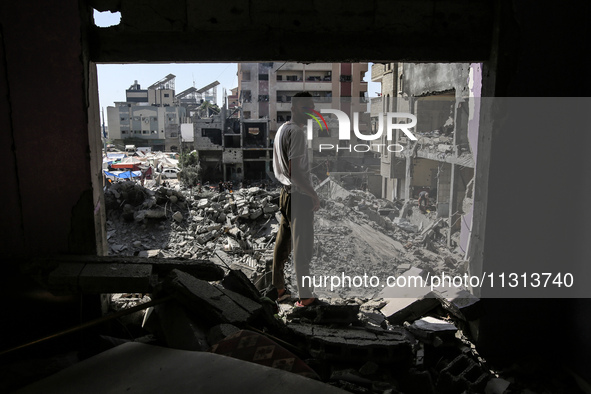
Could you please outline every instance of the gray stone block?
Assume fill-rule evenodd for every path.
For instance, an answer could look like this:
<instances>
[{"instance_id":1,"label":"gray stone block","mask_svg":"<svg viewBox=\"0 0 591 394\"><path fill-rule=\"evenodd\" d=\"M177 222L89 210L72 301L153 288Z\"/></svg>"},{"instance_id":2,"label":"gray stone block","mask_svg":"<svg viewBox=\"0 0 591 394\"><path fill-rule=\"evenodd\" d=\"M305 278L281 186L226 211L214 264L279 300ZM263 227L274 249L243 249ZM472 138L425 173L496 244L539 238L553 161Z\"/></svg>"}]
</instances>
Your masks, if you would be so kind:
<instances>
[{"instance_id":1,"label":"gray stone block","mask_svg":"<svg viewBox=\"0 0 591 394\"><path fill-rule=\"evenodd\" d=\"M295 308L288 317L291 318L297 318L317 324L342 324L347 325L358 321L359 305L328 305L316 305L300 308Z\"/></svg>"},{"instance_id":2,"label":"gray stone block","mask_svg":"<svg viewBox=\"0 0 591 394\"><path fill-rule=\"evenodd\" d=\"M86 264L80 273L78 282L80 291L89 294L114 293L147 293L152 291L150 280L152 273L152 266L144 264L121 264L114 263L110 264Z\"/></svg>"},{"instance_id":3,"label":"gray stone block","mask_svg":"<svg viewBox=\"0 0 591 394\"><path fill-rule=\"evenodd\" d=\"M227 274L222 281L222 285L227 289L233 291L242 295L254 301L258 302L261 296L258 290L250 280L246 276L242 271L238 270L230 270Z\"/></svg>"},{"instance_id":4,"label":"gray stone block","mask_svg":"<svg viewBox=\"0 0 591 394\"><path fill-rule=\"evenodd\" d=\"M363 362L370 361L380 364L395 365L401 367L408 367L413 357L410 335L402 328L391 330L375 330L371 332L362 328L351 327L335 328L315 325L291 323L288 327L296 337L302 340L303 345L312 356L321 360L335 360L347 362Z\"/></svg>"},{"instance_id":5,"label":"gray stone block","mask_svg":"<svg viewBox=\"0 0 591 394\"><path fill-rule=\"evenodd\" d=\"M193 277L179 270L173 270L169 276L169 280L164 285L170 287L168 290L176 293L178 299L194 313L200 316L211 324L222 323L227 323L241 325L245 325L252 318L251 314L237 303L220 289L204 281ZM244 297L241 298L248 300Z\"/></svg>"},{"instance_id":6,"label":"gray stone block","mask_svg":"<svg viewBox=\"0 0 591 394\"><path fill-rule=\"evenodd\" d=\"M440 303L433 293L428 293L423 297L418 299L406 298L396 298L387 300L388 304L381 309L381 311L390 323L396 325L402 325L405 321L412 322L420 318L433 309L440 305Z\"/></svg>"}]
</instances>

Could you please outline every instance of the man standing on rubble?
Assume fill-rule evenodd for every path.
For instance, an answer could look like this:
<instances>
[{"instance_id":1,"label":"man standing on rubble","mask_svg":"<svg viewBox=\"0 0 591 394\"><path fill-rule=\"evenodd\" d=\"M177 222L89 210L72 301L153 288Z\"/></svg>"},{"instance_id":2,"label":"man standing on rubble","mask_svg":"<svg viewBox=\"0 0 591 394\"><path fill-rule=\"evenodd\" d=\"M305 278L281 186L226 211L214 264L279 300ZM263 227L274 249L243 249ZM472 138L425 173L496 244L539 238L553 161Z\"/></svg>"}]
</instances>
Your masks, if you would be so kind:
<instances>
[{"instance_id":1,"label":"man standing on rubble","mask_svg":"<svg viewBox=\"0 0 591 394\"><path fill-rule=\"evenodd\" d=\"M314 214L320 207L320 201L311 183L307 150L307 137L303 127L306 123L308 118L306 114L314 110L314 104L311 94L307 92L300 92L293 96L291 109L292 115L291 121L284 124L279 128L274 139L273 154L273 164L275 177L282 185L280 200L280 209L282 216L276 240L273 259L272 280L273 286L277 289L280 301L289 295L285 287L284 272L284 264L288 260L292 247L294 252L293 259L300 300L295 306L308 306L317 300L313 297L312 288L304 287L302 281L302 276L309 276L309 268L313 250L314 234L313 222Z\"/></svg>"}]
</instances>

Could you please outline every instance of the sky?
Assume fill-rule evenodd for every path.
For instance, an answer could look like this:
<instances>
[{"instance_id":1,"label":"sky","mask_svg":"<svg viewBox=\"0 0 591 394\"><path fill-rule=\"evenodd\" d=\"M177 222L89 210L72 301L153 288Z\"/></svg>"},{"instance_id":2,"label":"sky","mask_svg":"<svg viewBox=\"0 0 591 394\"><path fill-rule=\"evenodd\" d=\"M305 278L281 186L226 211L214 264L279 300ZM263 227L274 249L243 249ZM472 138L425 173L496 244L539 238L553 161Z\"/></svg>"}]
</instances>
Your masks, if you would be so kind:
<instances>
[{"instance_id":1,"label":"sky","mask_svg":"<svg viewBox=\"0 0 591 394\"><path fill-rule=\"evenodd\" d=\"M230 94L230 90L238 86L237 71L237 63L180 63L158 64L97 64L100 108L105 110L106 119L106 107L113 106L115 102L125 101L125 91L137 80L142 90L170 74L175 74L175 92L179 93L193 86L199 89L217 80L221 83L217 87L217 105L222 105L224 88ZM119 13L103 12L94 11L95 25L102 27L106 27L119 24L120 20ZM380 90L380 83L371 83L371 64L364 80L369 82L368 91L370 97L375 97Z\"/></svg>"}]
</instances>

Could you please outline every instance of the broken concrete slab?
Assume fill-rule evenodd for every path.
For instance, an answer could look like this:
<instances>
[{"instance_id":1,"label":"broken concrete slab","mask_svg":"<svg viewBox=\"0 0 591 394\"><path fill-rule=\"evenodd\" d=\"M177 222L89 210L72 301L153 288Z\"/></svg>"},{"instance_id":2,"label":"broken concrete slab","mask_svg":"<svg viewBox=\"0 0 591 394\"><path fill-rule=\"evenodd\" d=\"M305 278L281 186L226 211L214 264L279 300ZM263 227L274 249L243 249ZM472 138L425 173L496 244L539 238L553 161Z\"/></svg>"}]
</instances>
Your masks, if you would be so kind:
<instances>
[{"instance_id":1,"label":"broken concrete slab","mask_svg":"<svg viewBox=\"0 0 591 394\"><path fill-rule=\"evenodd\" d=\"M443 320L428 316L420 319L407 326L407 329L417 338L427 343L437 346L444 345L442 344L452 345L457 331L457 328L452 324Z\"/></svg>"},{"instance_id":2,"label":"broken concrete slab","mask_svg":"<svg viewBox=\"0 0 591 394\"><path fill-rule=\"evenodd\" d=\"M153 250L148 250L140 251L138 255L138 257L149 258L159 257L160 258L165 257L160 249L155 249Z\"/></svg>"},{"instance_id":3,"label":"broken concrete slab","mask_svg":"<svg viewBox=\"0 0 591 394\"><path fill-rule=\"evenodd\" d=\"M225 246L224 244L224 249L227 251L235 251L240 249L241 248L240 243L232 238L227 238L226 241L227 242Z\"/></svg>"},{"instance_id":4,"label":"broken concrete slab","mask_svg":"<svg viewBox=\"0 0 591 394\"><path fill-rule=\"evenodd\" d=\"M403 230L408 233L415 233L419 231L418 226L411 223L407 219L403 218L395 218L394 220L394 224L399 228Z\"/></svg>"},{"instance_id":5,"label":"broken concrete slab","mask_svg":"<svg viewBox=\"0 0 591 394\"><path fill-rule=\"evenodd\" d=\"M289 323L288 328L303 344L313 357L323 360L332 360L362 362L371 361L381 364L409 367L413 356L412 352L411 339L407 331L400 327L389 330L375 330L369 331L362 328L350 327L338 328L300 323Z\"/></svg>"},{"instance_id":6,"label":"broken concrete slab","mask_svg":"<svg viewBox=\"0 0 591 394\"><path fill-rule=\"evenodd\" d=\"M436 297L434 293L429 292L424 296L418 299L410 298L399 298L387 299L388 304L381 309L381 312L391 324L400 325L406 321L408 322L412 322L422 317L427 313L440 305L439 301Z\"/></svg>"},{"instance_id":7,"label":"broken concrete slab","mask_svg":"<svg viewBox=\"0 0 591 394\"><path fill-rule=\"evenodd\" d=\"M363 323L369 325L380 326L378 327L386 328L385 318L383 314L379 312L370 312L361 310L358 315L358 319Z\"/></svg>"},{"instance_id":8,"label":"broken concrete slab","mask_svg":"<svg viewBox=\"0 0 591 394\"><path fill-rule=\"evenodd\" d=\"M239 294L252 300L258 302L261 296L258 290L250 280L246 276L242 271L238 270L230 270L226 275L222 281L222 285L227 289Z\"/></svg>"},{"instance_id":9,"label":"broken concrete slab","mask_svg":"<svg viewBox=\"0 0 591 394\"><path fill-rule=\"evenodd\" d=\"M254 220L258 218L263 215L263 210L259 208L250 211L250 219Z\"/></svg>"},{"instance_id":10,"label":"broken concrete slab","mask_svg":"<svg viewBox=\"0 0 591 394\"><path fill-rule=\"evenodd\" d=\"M237 227L235 226L228 230L228 234L232 236L237 239L242 239L243 235L243 232Z\"/></svg>"},{"instance_id":11,"label":"broken concrete slab","mask_svg":"<svg viewBox=\"0 0 591 394\"><path fill-rule=\"evenodd\" d=\"M291 319L300 319L305 322L309 322L315 324L338 324L347 325L358 321L359 305L340 305L323 304L319 305L313 305L306 307L294 308L292 313L287 317Z\"/></svg>"},{"instance_id":12,"label":"broken concrete slab","mask_svg":"<svg viewBox=\"0 0 591 394\"><path fill-rule=\"evenodd\" d=\"M216 236L215 232L208 232L210 233L205 233L197 237L196 236L196 241L200 244L204 245L205 244Z\"/></svg>"},{"instance_id":13,"label":"broken concrete slab","mask_svg":"<svg viewBox=\"0 0 591 394\"><path fill-rule=\"evenodd\" d=\"M146 293L152 290L151 282L152 270L152 265L134 264L121 264L114 263L110 264L84 264L84 266L79 272L77 276L78 288L78 292L89 294L116 293L134 292L141 293ZM77 269L66 270L73 274ZM67 272L62 269L62 273Z\"/></svg>"},{"instance_id":14,"label":"broken concrete slab","mask_svg":"<svg viewBox=\"0 0 591 394\"><path fill-rule=\"evenodd\" d=\"M262 310L262 304L257 300L253 300L240 294L228 289L218 285L213 285L218 289L224 294L232 300L249 314L251 320L257 317Z\"/></svg>"},{"instance_id":15,"label":"broken concrete slab","mask_svg":"<svg viewBox=\"0 0 591 394\"><path fill-rule=\"evenodd\" d=\"M179 270L174 269L169 275L164 285L165 291L170 293L174 293L180 301L195 313L203 317L204 320L211 324L228 323L243 326L253 319L252 312L257 310L255 306L251 305L252 301L234 292L237 297L228 297L229 290L224 291L202 280L196 278ZM234 301L234 299L238 299L252 309L248 311ZM263 308L259 304L258 308Z\"/></svg>"},{"instance_id":16,"label":"broken concrete slab","mask_svg":"<svg viewBox=\"0 0 591 394\"><path fill-rule=\"evenodd\" d=\"M154 270L161 275L164 275L174 269L178 269L199 279L207 281L212 281L221 280L224 275L224 270L211 261L207 260L203 260L191 259L187 260L177 259L162 259L162 261L153 262Z\"/></svg>"},{"instance_id":17,"label":"broken concrete slab","mask_svg":"<svg viewBox=\"0 0 591 394\"><path fill-rule=\"evenodd\" d=\"M475 320L481 317L484 313L483 305L479 298L473 295L468 291L464 289L450 288L442 291L441 292L437 291L434 292L444 308L460 319L467 321Z\"/></svg>"},{"instance_id":18,"label":"broken concrete slab","mask_svg":"<svg viewBox=\"0 0 591 394\"><path fill-rule=\"evenodd\" d=\"M224 270L211 261L207 260L193 260L153 257L109 256L57 256L46 260L41 260L46 264L57 266L62 263L75 263L100 265L119 264L125 265L138 264L153 267L153 274L165 275L173 269L179 269L201 279L209 281L221 280L224 276ZM131 292L134 290L116 291L119 292ZM153 254L156 251L147 251Z\"/></svg>"},{"instance_id":19,"label":"broken concrete slab","mask_svg":"<svg viewBox=\"0 0 591 394\"><path fill-rule=\"evenodd\" d=\"M47 280L48 283L47 287L54 295L71 294L79 292L79 286L78 279L81 272L85 265L82 263L61 263L53 270L50 273Z\"/></svg>"},{"instance_id":20,"label":"broken concrete slab","mask_svg":"<svg viewBox=\"0 0 591 394\"><path fill-rule=\"evenodd\" d=\"M253 278L256 274L256 268L247 265L239 262L233 262L230 267L230 269L235 270L239 270L243 272L248 278Z\"/></svg>"}]
</instances>

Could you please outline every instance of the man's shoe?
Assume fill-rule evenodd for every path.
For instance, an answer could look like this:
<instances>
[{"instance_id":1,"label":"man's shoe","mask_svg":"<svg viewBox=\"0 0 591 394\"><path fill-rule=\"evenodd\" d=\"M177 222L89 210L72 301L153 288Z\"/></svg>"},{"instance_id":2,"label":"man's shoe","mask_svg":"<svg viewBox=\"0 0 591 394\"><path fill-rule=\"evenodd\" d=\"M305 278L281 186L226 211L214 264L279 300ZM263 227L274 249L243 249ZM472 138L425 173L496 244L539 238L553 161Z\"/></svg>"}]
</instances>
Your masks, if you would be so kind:
<instances>
[{"instance_id":1,"label":"man's shoe","mask_svg":"<svg viewBox=\"0 0 591 394\"><path fill-rule=\"evenodd\" d=\"M305 299L301 299L294 304L295 307L305 307L315 305L319 302L317 298L309 298Z\"/></svg>"}]
</instances>

